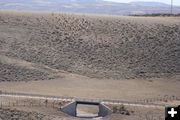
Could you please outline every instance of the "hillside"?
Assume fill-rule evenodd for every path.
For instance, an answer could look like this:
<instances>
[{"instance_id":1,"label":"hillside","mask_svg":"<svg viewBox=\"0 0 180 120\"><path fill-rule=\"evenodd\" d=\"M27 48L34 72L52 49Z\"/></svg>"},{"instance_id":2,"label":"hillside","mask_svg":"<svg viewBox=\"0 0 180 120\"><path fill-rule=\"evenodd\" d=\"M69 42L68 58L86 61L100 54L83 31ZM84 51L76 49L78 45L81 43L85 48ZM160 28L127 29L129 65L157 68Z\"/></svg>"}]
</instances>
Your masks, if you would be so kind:
<instances>
[{"instance_id":1,"label":"hillside","mask_svg":"<svg viewBox=\"0 0 180 120\"><path fill-rule=\"evenodd\" d=\"M30 80L44 79L53 76L56 72L61 70L66 72L78 74L90 77L103 78L123 79L136 78L169 77L180 74L180 26L179 17L174 18L170 17L165 19L158 17L155 18L151 17L128 17L106 16L91 15L71 14L34 13L18 12L7 12L1 11L0 14L0 80L12 80L14 77L19 75L16 80L24 80L27 78Z\"/></svg>"},{"instance_id":2,"label":"hillside","mask_svg":"<svg viewBox=\"0 0 180 120\"><path fill-rule=\"evenodd\" d=\"M57 71L46 66L39 64L35 64L18 59L9 58L5 56L0 55L0 81L12 81L13 78L13 81L22 81L39 80L49 80L57 78L61 77L57 74Z\"/></svg>"}]
</instances>

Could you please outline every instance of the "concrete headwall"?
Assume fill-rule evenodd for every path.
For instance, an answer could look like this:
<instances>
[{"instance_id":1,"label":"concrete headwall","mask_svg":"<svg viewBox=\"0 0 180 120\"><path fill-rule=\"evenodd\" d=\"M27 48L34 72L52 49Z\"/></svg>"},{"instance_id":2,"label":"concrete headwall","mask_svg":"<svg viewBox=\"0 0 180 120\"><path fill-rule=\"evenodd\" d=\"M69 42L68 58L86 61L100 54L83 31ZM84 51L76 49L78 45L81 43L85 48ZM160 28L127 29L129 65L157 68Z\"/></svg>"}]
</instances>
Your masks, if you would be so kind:
<instances>
[{"instance_id":1,"label":"concrete headwall","mask_svg":"<svg viewBox=\"0 0 180 120\"><path fill-rule=\"evenodd\" d=\"M76 108L77 106L76 102L73 102L69 104L62 108L61 111L62 111L67 114L72 116L76 116Z\"/></svg>"},{"instance_id":2,"label":"concrete headwall","mask_svg":"<svg viewBox=\"0 0 180 120\"><path fill-rule=\"evenodd\" d=\"M106 106L103 104L99 104L99 116L105 117L106 116L112 113L111 109Z\"/></svg>"}]
</instances>

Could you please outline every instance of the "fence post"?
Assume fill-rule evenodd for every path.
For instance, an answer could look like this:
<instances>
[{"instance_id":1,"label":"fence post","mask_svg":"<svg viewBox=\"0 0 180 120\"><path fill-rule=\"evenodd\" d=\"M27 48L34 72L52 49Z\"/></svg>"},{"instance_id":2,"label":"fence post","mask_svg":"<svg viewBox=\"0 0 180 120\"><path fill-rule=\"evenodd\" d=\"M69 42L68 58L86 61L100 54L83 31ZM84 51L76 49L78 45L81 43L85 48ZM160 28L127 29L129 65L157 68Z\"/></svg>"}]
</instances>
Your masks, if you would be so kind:
<instances>
[{"instance_id":1,"label":"fence post","mask_svg":"<svg viewBox=\"0 0 180 120\"><path fill-rule=\"evenodd\" d=\"M39 99L39 107L41 107L41 99Z\"/></svg>"},{"instance_id":2,"label":"fence post","mask_svg":"<svg viewBox=\"0 0 180 120\"><path fill-rule=\"evenodd\" d=\"M45 106L46 108L48 104L48 100L46 98L45 102Z\"/></svg>"},{"instance_id":3,"label":"fence post","mask_svg":"<svg viewBox=\"0 0 180 120\"><path fill-rule=\"evenodd\" d=\"M8 107L10 107L10 102L9 100Z\"/></svg>"},{"instance_id":4,"label":"fence post","mask_svg":"<svg viewBox=\"0 0 180 120\"><path fill-rule=\"evenodd\" d=\"M55 106L55 101L53 101L53 109Z\"/></svg>"},{"instance_id":5,"label":"fence post","mask_svg":"<svg viewBox=\"0 0 180 120\"><path fill-rule=\"evenodd\" d=\"M24 104L24 108L25 106L25 99L24 102L23 101Z\"/></svg>"}]
</instances>

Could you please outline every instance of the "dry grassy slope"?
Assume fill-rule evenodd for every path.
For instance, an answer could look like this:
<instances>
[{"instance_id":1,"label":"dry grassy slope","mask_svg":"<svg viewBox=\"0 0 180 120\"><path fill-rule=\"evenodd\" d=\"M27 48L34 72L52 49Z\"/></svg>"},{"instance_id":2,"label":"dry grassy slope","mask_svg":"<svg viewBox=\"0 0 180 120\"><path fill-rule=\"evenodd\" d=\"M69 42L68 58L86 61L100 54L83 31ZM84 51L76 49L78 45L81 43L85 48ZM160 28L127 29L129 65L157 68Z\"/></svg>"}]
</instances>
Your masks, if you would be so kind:
<instances>
[{"instance_id":1,"label":"dry grassy slope","mask_svg":"<svg viewBox=\"0 0 180 120\"><path fill-rule=\"evenodd\" d=\"M0 81L21 81L38 80L48 80L53 79L57 77L61 77L57 74L58 72L59 71L52 69L48 68L47 66L34 64L21 60L17 59L9 58L5 56L0 55Z\"/></svg>"},{"instance_id":2,"label":"dry grassy slope","mask_svg":"<svg viewBox=\"0 0 180 120\"><path fill-rule=\"evenodd\" d=\"M99 16L64 14L17 13L0 12L0 54L10 58L16 58L38 64L43 64L55 69L63 70L92 77L121 79L128 78L135 78L160 77L176 75L180 73L180 18L155 18L117 17ZM4 67L0 68L4 70Z\"/></svg>"}]
</instances>

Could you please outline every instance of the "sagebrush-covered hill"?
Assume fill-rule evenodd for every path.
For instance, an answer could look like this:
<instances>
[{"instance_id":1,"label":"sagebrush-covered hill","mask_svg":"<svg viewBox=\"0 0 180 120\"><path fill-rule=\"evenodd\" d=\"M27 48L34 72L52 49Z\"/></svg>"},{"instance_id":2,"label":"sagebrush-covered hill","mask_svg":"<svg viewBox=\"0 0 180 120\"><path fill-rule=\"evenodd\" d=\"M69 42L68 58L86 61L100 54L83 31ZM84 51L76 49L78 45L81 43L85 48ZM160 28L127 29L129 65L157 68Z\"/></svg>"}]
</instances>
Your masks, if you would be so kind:
<instances>
[{"instance_id":1,"label":"sagebrush-covered hill","mask_svg":"<svg viewBox=\"0 0 180 120\"><path fill-rule=\"evenodd\" d=\"M180 73L180 17L169 17L165 18L155 17L128 17L106 16L91 15L69 14L38 13L18 12L11 13L0 11L0 53L1 57L0 62L0 79L9 74L2 74L3 70L7 71L7 69L18 69L17 67L23 67L18 64L13 64L13 68L11 62L6 63L2 61L3 56L9 59L21 60L30 63L37 65L43 65L53 69L66 71L91 77L104 78L124 79L133 78L165 77L168 77L176 75ZM42 74L43 77L38 79L44 79L44 76L52 76L52 72L43 71L42 69L36 69L36 72L45 72L37 75ZM9 77L6 79L10 80L14 78ZM16 79L22 80L20 76ZM32 76L37 76L33 72ZM23 70L19 71L28 73ZM29 69L26 65L26 69ZM30 78L34 80L34 77ZM8 71L11 73L12 70Z\"/></svg>"}]
</instances>

